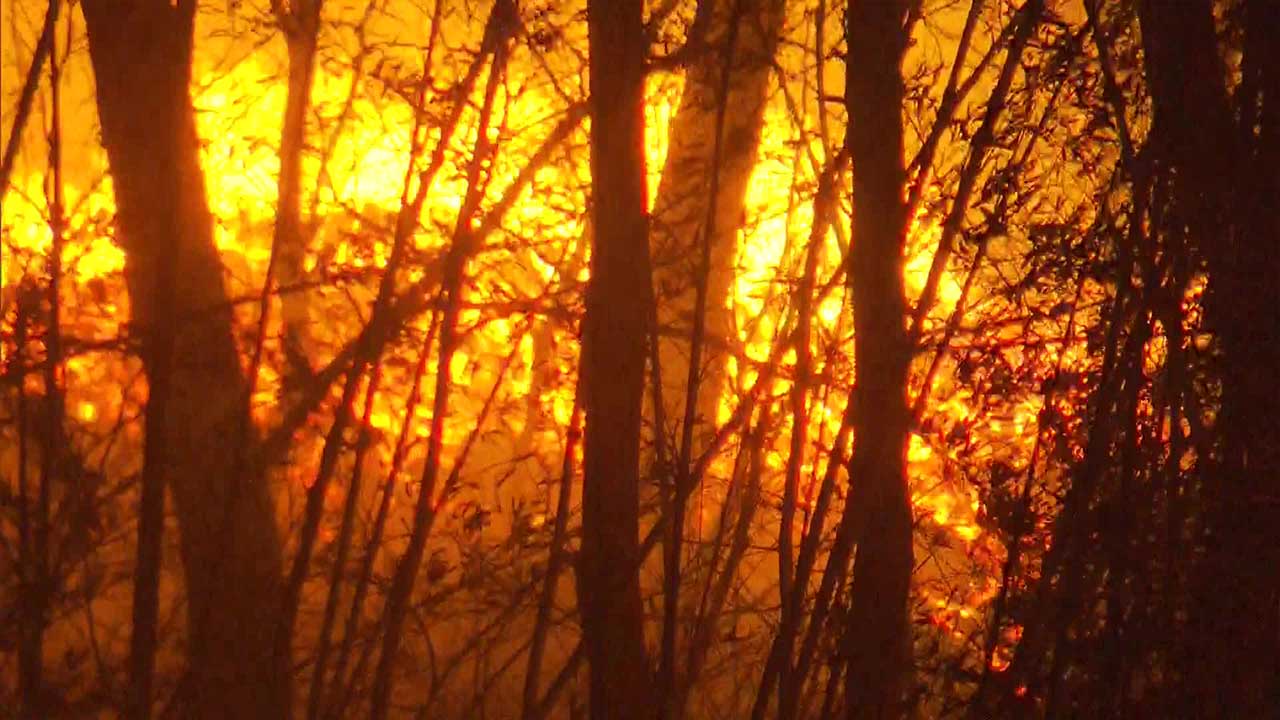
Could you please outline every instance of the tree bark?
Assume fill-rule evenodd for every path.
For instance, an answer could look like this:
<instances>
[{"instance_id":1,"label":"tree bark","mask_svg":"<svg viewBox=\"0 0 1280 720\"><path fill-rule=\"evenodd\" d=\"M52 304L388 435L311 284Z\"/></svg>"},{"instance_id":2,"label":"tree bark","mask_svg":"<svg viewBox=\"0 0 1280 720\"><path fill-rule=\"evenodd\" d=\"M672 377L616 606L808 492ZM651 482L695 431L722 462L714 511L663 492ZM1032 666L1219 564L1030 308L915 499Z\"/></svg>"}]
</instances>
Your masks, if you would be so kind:
<instances>
[{"instance_id":1,"label":"tree bark","mask_svg":"<svg viewBox=\"0 0 1280 720\"><path fill-rule=\"evenodd\" d=\"M705 335L695 420L704 430L695 437L700 447L713 432L720 396L724 388L726 359L735 340L732 309L727 305L732 287L737 234L742 225L746 189L756 163L771 70L782 22L782 3L777 0L701 0L710 5L704 39L693 41L706 46L691 64L678 109L670 127L669 146L654 204L650 241L652 250L663 384L664 417L679 421L685 417L686 381L690 359L689 331L692 327L703 232L710 231L710 267L705 271L706 295ZM720 135L719 163L715 162L717 111L721 104L728 108ZM733 49L724 52L734 24L738 25ZM712 197L713 174L717 190Z\"/></svg>"},{"instance_id":2,"label":"tree bark","mask_svg":"<svg viewBox=\"0 0 1280 720\"><path fill-rule=\"evenodd\" d=\"M582 334L581 378L585 421L581 548L577 567L578 591L590 676L590 710L592 718L649 718L652 680L643 635L643 618L638 579L639 450L650 286L643 121L645 45L641 0L591 0L588 5L590 60L592 209L594 233Z\"/></svg>"},{"instance_id":3,"label":"tree bark","mask_svg":"<svg viewBox=\"0 0 1280 720\"><path fill-rule=\"evenodd\" d=\"M905 471L908 419L906 381L910 354L906 332L902 266L907 225L904 192L902 105L904 92L900 64L906 39L904 27L905 3L886 0L850 0L847 23L846 94L849 128L846 139L853 169L853 244L848 266L855 328L856 385L853 391L855 444L849 464L852 487L850 500L863 516L853 570L849 624L844 644L848 665L845 686L848 719L904 717L903 691L910 667L910 640L906 612L912 564L911 514Z\"/></svg>"},{"instance_id":4,"label":"tree bark","mask_svg":"<svg viewBox=\"0 0 1280 720\"><path fill-rule=\"evenodd\" d=\"M155 372L148 349L156 340L155 331L173 323L164 427L147 429L163 447L163 473L178 519L188 602L188 671L179 695L185 718L288 718L290 694L287 665L272 658L272 636L280 586L281 553L272 500L261 468L251 467L238 432L246 385L232 333L232 314L216 249L199 156L194 113L189 93L195 3L140 0L125 2L87 0L82 4L97 87L98 109L116 197L119 239L127 255L126 276L135 330L142 335L147 373Z\"/></svg>"},{"instance_id":5,"label":"tree bark","mask_svg":"<svg viewBox=\"0 0 1280 720\"><path fill-rule=\"evenodd\" d=\"M272 278L268 278L268 291L274 279L279 287L286 288L300 284L304 278L304 264L308 235L302 212L302 157L306 144L307 116L311 109L311 93L315 70L322 0L296 0L288 10L277 9L277 18L281 25L288 52L287 93L279 152L281 167L278 184L277 214L273 238ZM294 291L280 295L284 336L284 352L289 365L286 385L304 381L311 372L310 355L312 341L307 314L309 293Z\"/></svg>"}]
</instances>

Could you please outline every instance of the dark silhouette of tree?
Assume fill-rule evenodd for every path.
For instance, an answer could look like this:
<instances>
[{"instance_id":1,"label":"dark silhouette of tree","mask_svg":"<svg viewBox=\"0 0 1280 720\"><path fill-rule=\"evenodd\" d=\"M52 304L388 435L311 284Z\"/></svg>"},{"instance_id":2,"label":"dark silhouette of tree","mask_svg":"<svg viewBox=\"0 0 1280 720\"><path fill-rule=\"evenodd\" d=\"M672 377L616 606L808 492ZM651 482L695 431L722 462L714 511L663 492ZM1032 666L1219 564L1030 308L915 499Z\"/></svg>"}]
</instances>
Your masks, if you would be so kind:
<instances>
[{"instance_id":1,"label":"dark silhouette of tree","mask_svg":"<svg viewBox=\"0 0 1280 720\"><path fill-rule=\"evenodd\" d=\"M1268 63L1275 51L1257 38L1264 6L1241 2L1216 20L1214 2L1180 3L1085 3L1099 96L1085 107L1109 132L1100 145L1115 147L1114 177L1126 199L1113 210L1104 206L1086 237L1100 240L1103 252L1082 267L1115 283L1102 320L1091 333L1099 358L1076 441L1060 422L1069 469L1038 569L1023 579L1033 590L1003 606L1020 623L1021 635L996 708L1001 717L1086 715L1127 718L1138 712L1203 717L1250 717L1274 714L1277 685L1277 574L1272 514L1275 483L1274 388L1260 368L1275 363L1275 289L1261 279L1274 262L1275 219L1257 214L1257 207L1275 202L1273 108L1267 110Z\"/></svg>"},{"instance_id":2,"label":"dark silhouette of tree","mask_svg":"<svg viewBox=\"0 0 1280 720\"><path fill-rule=\"evenodd\" d=\"M584 412L582 538L577 567L578 591L590 677L590 710L593 718L648 718L652 679L644 641L642 608L639 590L639 491L640 431L651 298L644 146L644 79L646 47L641 0L592 0L588 6L590 55L592 252L582 329L581 389Z\"/></svg>"},{"instance_id":3,"label":"dark silhouette of tree","mask_svg":"<svg viewBox=\"0 0 1280 720\"><path fill-rule=\"evenodd\" d=\"M281 593L281 555L273 502L261 468L252 463L247 445L233 441L240 433L246 385L231 331L231 309L213 239L189 87L196 3L141 0L125 3L83 2L97 91L98 107L119 210L118 223L125 252L133 324L142 335L149 385L139 573L135 634L156 633L154 609L164 487L171 491L179 524L188 601L188 669L181 690L183 712L190 717L288 717L291 700L287 664L272 654L277 605L262 600ZM149 717L152 638L140 638L133 648L133 714Z\"/></svg>"},{"instance_id":4,"label":"dark silhouette of tree","mask_svg":"<svg viewBox=\"0 0 1280 720\"><path fill-rule=\"evenodd\" d=\"M849 617L842 651L847 657L845 701L848 718L888 719L905 716L904 693L911 661L906 599L912 571L912 522L905 471L905 460L909 417L906 404L906 383L910 354L905 324L906 313L901 266L907 230L901 111L904 92L900 66L906 42L905 3L851 0L848 11L845 101L850 125L845 139L853 170L853 234L847 276L851 292L855 330L857 381L849 402L853 404L854 447L848 463L852 487L849 502L856 504L861 518L852 572Z\"/></svg>"},{"instance_id":5,"label":"dark silhouette of tree","mask_svg":"<svg viewBox=\"0 0 1280 720\"><path fill-rule=\"evenodd\" d=\"M1280 232L1274 209L1280 197L1280 54L1274 39L1262 35L1280 19L1275 4L1250 0L1239 5L1241 81L1233 95L1228 90L1228 71L1219 53L1213 3L1199 0L1169 5L1143 0L1139 10L1154 117L1154 161L1171 186L1162 233L1185 236L1185 252L1199 254L1208 270L1207 320L1220 342L1221 411L1215 424L1220 437L1219 454L1203 481L1205 557L1193 580L1189 645L1182 669L1188 677L1197 714L1202 717L1261 717L1275 708L1280 692L1280 542L1273 516L1280 490L1280 397L1273 373L1280 362L1280 294L1274 281Z\"/></svg>"}]
</instances>

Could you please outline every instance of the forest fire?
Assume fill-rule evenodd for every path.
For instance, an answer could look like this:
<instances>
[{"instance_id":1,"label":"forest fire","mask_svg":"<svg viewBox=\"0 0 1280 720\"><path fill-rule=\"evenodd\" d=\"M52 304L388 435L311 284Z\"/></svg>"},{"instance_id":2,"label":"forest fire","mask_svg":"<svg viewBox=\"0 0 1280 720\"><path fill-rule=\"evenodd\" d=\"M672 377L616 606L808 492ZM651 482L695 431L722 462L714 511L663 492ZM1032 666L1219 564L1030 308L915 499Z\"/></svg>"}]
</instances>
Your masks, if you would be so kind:
<instances>
[{"instance_id":1,"label":"forest fire","mask_svg":"<svg viewBox=\"0 0 1280 720\"><path fill-rule=\"evenodd\" d=\"M224 4L179 0L3 1L0 146L0 538L0 702L27 717L405 717L782 718L1263 717L1280 692L1280 573L1279 538L1263 510L1280 497L1280 397L1269 370L1280 363L1280 290L1253 277L1278 262L1280 182L1280 44L1260 29L1280 16L1267 0L1188 0L1172 10L1150 0L795 1L785 0L249 0ZM1196 132L1232 139L1233 162L1212 164Z\"/></svg>"}]
</instances>

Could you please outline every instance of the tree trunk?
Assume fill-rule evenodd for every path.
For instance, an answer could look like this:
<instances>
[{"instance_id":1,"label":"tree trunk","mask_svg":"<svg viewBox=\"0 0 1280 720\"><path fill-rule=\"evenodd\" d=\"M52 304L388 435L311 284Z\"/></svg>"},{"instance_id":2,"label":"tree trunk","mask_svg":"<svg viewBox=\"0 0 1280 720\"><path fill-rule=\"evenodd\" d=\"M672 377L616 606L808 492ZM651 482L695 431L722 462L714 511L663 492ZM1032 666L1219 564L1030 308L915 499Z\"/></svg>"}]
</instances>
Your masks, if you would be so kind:
<instances>
[{"instance_id":1,"label":"tree trunk","mask_svg":"<svg viewBox=\"0 0 1280 720\"><path fill-rule=\"evenodd\" d=\"M296 0L290 10L278 13L288 51L287 92L279 154L281 166L278 184L277 213L274 229L272 271L276 285L291 290L280 295L284 336L283 350L288 363L285 381L286 388L304 382L311 373L310 353L313 349L308 316L308 303L311 295L296 288L305 280L304 263L309 235L302 214L302 157L306 144L307 116L311 109L311 92L315 70L322 0ZM291 401L287 393L283 400Z\"/></svg>"},{"instance_id":2,"label":"tree trunk","mask_svg":"<svg viewBox=\"0 0 1280 720\"><path fill-rule=\"evenodd\" d=\"M585 424L581 546L577 574L584 637L590 669L590 710L593 718L646 718L653 714L649 704L652 683L643 634L643 619L638 580L639 449L650 287L645 181L643 104L645 50L641 0L590 0L588 7L590 57L592 206L594 233L582 334L581 374Z\"/></svg>"},{"instance_id":3,"label":"tree trunk","mask_svg":"<svg viewBox=\"0 0 1280 720\"><path fill-rule=\"evenodd\" d=\"M679 106L670 126L669 147L654 204L651 238L658 323L661 329L659 347L663 379L664 417L677 422L683 420L689 360L689 331L692 326L703 233L710 229L711 262L706 274L706 308L704 348L695 419L702 430L695 435L699 447L713 431L719 400L725 384L725 363L735 339L732 309L728 305L733 279L737 233L742 225L746 189L756 162L771 69L782 21L782 3L777 0L701 0L710 3L704 48L690 67ZM715 163L717 112L724 83L726 55L730 66L723 101L727 108L720 140L719 164ZM734 46L728 54L723 49L734 23L738 24ZM711 196L712 176L717 174L715 198Z\"/></svg>"},{"instance_id":4,"label":"tree trunk","mask_svg":"<svg viewBox=\"0 0 1280 720\"><path fill-rule=\"evenodd\" d=\"M846 99L849 127L846 140L853 168L853 245L849 269L855 329L856 385L853 392L855 445L848 465L853 489L849 499L863 516L853 570L849 624L843 648L847 657L846 694L847 718L900 718L906 713L902 698L910 664L910 641L906 612L912 564L911 514L905 471L908 419L905 395L910 354L906 335L902 267L906 228L902 124L903 82L899 66L906 38L904 27L905 3L886 0L851 0L847 22Z\"/></svg>"},{"instance_id":5,"label":"tree trunk","mask_svg":"<svg viewBox=\"0 0 1280 720\"><path fill-rule=\"evenodd\" d=\"M126 275L135 329L142 335L145 359L156 328L170 318L173 332L165 428L149 428L164 446L164 479L171 492L179 524L188 603L188 671L181 690L182 716L194 718L286 718L289 714L289 678L286 664L273 659L272 636L279 593L281 554L272 501L261 468L250 468L240 435L245 384L233 336L231 310L212 236L212 223L199 162L195 119L189 92L195 2L85 0L84 6L103 140L109 158L118 210L119 239L127 255ZM157 298L157 284L170 286L167 298Z\"/></svg>"}]
</instances>

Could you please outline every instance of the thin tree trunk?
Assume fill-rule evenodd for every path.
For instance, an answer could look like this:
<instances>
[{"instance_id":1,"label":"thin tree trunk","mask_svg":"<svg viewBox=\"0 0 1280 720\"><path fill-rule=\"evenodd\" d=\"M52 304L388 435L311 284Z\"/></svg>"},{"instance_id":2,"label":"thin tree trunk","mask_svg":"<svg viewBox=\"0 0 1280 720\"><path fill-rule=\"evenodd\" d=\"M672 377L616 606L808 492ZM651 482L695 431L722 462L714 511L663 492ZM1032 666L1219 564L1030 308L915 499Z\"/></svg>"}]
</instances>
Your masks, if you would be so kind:
<instances>
[{"instance_id":1,"label":"thin tree trunk","mask_svg":"<svg viewBox=\"0 0 1280 720\"><path fill-rule=\"evenodd\" d=\"M65 413L60 291L63 274L62 258L65 222L62 171L60 69L56 40L48 50L50 89L49 173L52 187L46 184L50 219L49 226L52 238L48 258L50 276L47 291L48 314L44 321L45 355L43 366L44 398L42 419L40 475L34 521L29 528L31 545L27 546L19 570L33 580L22 588L23 615L21 619L19 675L24 717L37 718L45 712L45 690L43 678L44 633L49 620L50 603L55 587L51 566L51 509L54 482L62 478L66 439L63 424ZM56 18L56 2L50 7L49 15Z\"/></svg>"},{"instance_id":2,"label":"thin tree trunk","mask_svg":"<svg viewBox=\"0 0 1280 720\"><path fill-rule=\"evenodd\" d=\"M996 144L996 126L1003 112L1010 88L1028 42L1041 17L1044 7L1044 0L1027 0L1019 10L1015 30L998 79L986 106L982 123L972 140L968 155L957 184L956 196L942 227L942 232L923 287L913 314L909 338L913 341L921 336L924 323L937 297L939 286L948 262L954 250L954 243L961 230L988 151ZM913 196L922 191L913 189Z\"/></svg>"},{"instance_id":3,"label":"thin tree trunk","mask_svg":"<svg viewBox=\"0 0 1280 720\"><path fill-rule=\"evenodd\" d=\"M853 392L855 444L848 468L853 486L849 500L863 517L853 569L849 626L843 644L848 663L845 683L847 716L850 720L900 718L906 713L903 694L910 667L910 638L906 612L912 564L911 511L904 468L909 415L906 403L906 379L910 353L906 331L902 268L907 222L903 198L904 182L902 108L904 88L900 65L905 42L905 3L879 0L850 0L847 28L846 101L850 125L846 140L853 168L853 250L850 254L848 280L851 286L855 332L857 381Z\"/></svg>"},{"instance_id":4,"label":"thin tree trunk","mask_svg":"<svg viewBox=\"0 0 1280 720\"><path fill-rule=\"evenodd\" d=\"M336 551L330 571L320 630L318 634L314 665L307 699L306 716L309 720L317 720L321 711L333 629L342 593L342 585L354 532L356 509L360 501L366 454L372 442L369 433L370 421L382 377L382 365L380 361L373 366L366 388L356 451L354 455L352 471L346 494L340 528L336 542Z\"/></svg>"},{"instance_id":5,"label":"thin tree trunk","mask_svg":"<svg viewBox=\"0 0 1280 720\"><path fill-rule=\"evenodd\" d=\"M740 450L739 464L746 465L735 480L745 486L739 491L738 513L724 566L714 578L709 576L704 601L705 609L691 635L685 668L678 680L677 691L679 695L677 711L680 717L686 712L693 688L704 667L717 632L720 628L720 621L739 569L750 545L753 520L760 506L764 435L771 417L767 405L762 411L761 419L754 431L747 433L745 447ZM728 507L722 512L727 521Z\"/></svg>"},{"instance_id":6,"label":"thin tree trunk","mask_svg":"<svg viewBox=\"0 0 1280 720\"><path fill-rule=\"evenodd\" d=\"M278 183L277 210L267 288L277 279L280 287L294 286L302 280L307 238L301 208L302 184L302 154L306 144L306 119L311 107L311 94L315 67L322 0L294 0L287 11L276 6L277 17L282 27L288 51L287 93L279 154L281 167ZM310 342L307 313L308 292L295 291L281 295L282 316L284 331L284 353L289 365L289 374L307 376L311 370L308 353Z\"/></svg>"},{"instance_id":7,"label":"thin tree trunk","mask_svg":"<svg viewBox=\"0 0 1280 720\"><path fill-rule=\"evenodd\" d=\"M844 465L843 451L852 424L851 403L847 403L839 431L821 483L809 531L802 540L792 583L792 602L798 607L802 604L809 574L817 554L818 543L834 491L838 469ZM848 155L843 151L828 161L821 174L814 200L814 219L810 234L801 292L813 287L808 276L811 268L816 275L819 246L816 239L824 237L832 225L836 209L836 179L847 164ZM799 631L799 626L782 624L775 636L758 685L751 718L758 720L763 717L784 664L790 664L795 632ZM810 611L811 634L825 622L826 604L821 591ZM835 566L840 566L839 574L843 574L847 559L837 561L841 547L838 541L828 555L828 568L824 576L823 587L831 587L828 578ZM793 682L802 687L806 666L804 649L793 673ZM852 515L847 506L841 526L847 525ZM779 708L781 716L791 710L784 702ZM797 340L809 331L796 327Z\"/></svg>"},{"instance_id":8,"label":"thin tree trunk","mask_svg":"<svg viewBox=\"0 0 1280 720\"><path fill-rule=\"evenodd\" d=\"M793 385L790 390L791 432L788 461L786 466L779 543L779 591L781 610L781 621L772 653L778 653L777 665L779 692L778 718L792 718L798 699L798 684L791 660L800 621L799 615L808 581L808 573L834 485L834 469L839 463L837 457L843 447L846 423L842 424L821 488L813 526L808 536L803 539L799 565L793 551L794 520L800 476L804 458L809 415L808 396L812 367L811 335L816 281L821 247L824 242L827 223L815 221L809 238L803 274L797 292L796 364ZM834 199L836 161L832 161L824 168L814 200L815 217L829 216Z\"/></svg>"},{"instance_id":9,"label":"thin tree trunk","mask_svg":"<svg viewBox=\"0 0 1280 720\"><path fill-rule=\"evenodd\" d=\"M650 318L646 299L650 294L648 223L646 208L643 104L646 48L642 0L589 0L588 11L590 56L592 209L594 236L582 331L581 384L585 417L582 539L577 570L579 602L590 675L590 710L592 718L649 718L652 679L644 643L642 606L639 590L639 458L646 341Z\"/></svg>"},{"instance_id":10,"label":"thin tree trunk","mask_svg":"<svg viewBox=\"0 0 1280 720\"><path fill-rule=\"evenodd\" d=\"M19 98L12 127L0 161L0 206L9 186L9 182L36 94L44 63L54 48L57 22L62 2L58 0L49 0L40 36L35 47L31 63L28 69Z\"/></svg>"},{"instance_id":11,"label":"thin tree trunk","mask_svg":"<svg viewBox=\"0 0 1280 720\"><path fill-rule=\"evenodd\" d=\"M382 488L378 506L356 577L356 582L333 674L332 688L325 717L343 717L350 698L349 689L358 670L348 682L346 670L363 614L364 603L370 583L374 580L373 569L384 534L397 479L405 461L415 411L421 399L421 384L439 326L438 316L433 315L429 329L422 344L410 385L410 395L407 401L402 426Z\"/></svg>"},{"instance_id":12,"label":"thin tree trunk","mask_svg":"<svg viewBox=\"0 0 1280 720\"><path fill-rule=\"evenodd\" d=\"M576 396L566 437L553 531L548 552L549 558L538 605L533 634L530 645L522 695L522 720L531 720L538 704L539 681L546 642L550 627L550 618L560 574L565 564L566 552L564 545L568 529L574 460L582 434L581 413Z\"/></svg>"},{"instance_id":13,"label":"thin tree trunk","mask_svg":"<svg viewBox=\"0 0 1280 720\"><path fill-rule=\"evenodd\" d=\"M18 567L21 610L18 655L18 688L21 700L21 717L25 720L34 720L43 716L43 644L45 624L43 593L44 580L40 575L33 525L39 521L39 517L33 517L28 462L30 439L28 404L25 387L19 383L16 413L16 426L18 446L17 458L18 522ZM15 363L21 365L26 361L28 329L38 309L38 298L33 294L19 296L14 324Z\"/></svg>"},{"instance_id":14,"label":"thin tree trunk","mask_svg":"<svg viewBox=\"0 0 1280 720\"><path fill-rule=\"evenodd\" d=\"M518 21L517 10L512 0L498 0L493 7L486 25L481 54L492 53L493 57L477 121L476 146L467 169L467 193L457 218L450 246L446 254L440 293L441 315L439 350L430 433L408 547L398 561L386 602L379 660L374 677L370 718L384 720L389 711L394 682L394 670L401 641L401 632L415 583L441 500L448 496L463 458L459 457L439 499L436 490L442 460L444 423L449 411L451 361L459 344L458 322L463 299L466 265L484 236L474 226L487 185L494 147L488 135L494 115L497 88L504 79L509 50L508 42ZM425 183L420 187L418 198L425 197Z\"/></svg>"},{"instance_id":15,"label":"thin tree trunk","mask_svg":"<svg viewBox=\"0 0 1280 720\"><path fill-rule=\"evenodd\" d=\"M179 697L186 718L288 718L290 709L289 672L272 654L272 638L278 605L262 600L279 596L281 555L272 500L262 470L246 461L248 448L226 444L237 430L246 385L232 334L232 314L212 236L212 223L199 162L195 118L189 93L195 2L85 0L83 4L103 135L113 177L121 242L127 255L126 273L134 324L143 334L144 362L152 384L149 402L164 403L164 423L148 423L148 445L163 455L150 457L173 494L179 527L188 603L188 670ZM157 364L170 354L167 368Z\"/></svg>"},{"instance_id":16,"label":"thin tree trunk","mask_svg":"<svg viewBox=\"0 0 1280 720\"><path fill-rule=\"evenodd\" d=\"M61 147L60 69L55 44L49 51L51 108L48 158L52 187L46 186L52 240L48 254L50 276L47 291L48 314L44 321L45 357L42 366L44 397L40 438L40 470L33 517L27 478L27 455L28 431L25 392L20 389L18 402L19 466L18 528L19 536L17 561L19 604L18 679L21 717L35 719L46 715L46 692L43 680L45 639L54 580L50 568L50 528L53 482L61 476L65 441L63 424L65 401L62 383L61 309L60 292L63 271L64 211ZM41 308L33 286L29 298L19 296L15 333L19 366L25 350L27 328L33 317L39 317ZM56 6L51 6L48 17L56 17Z\"/></svg>"}]
</instances>

